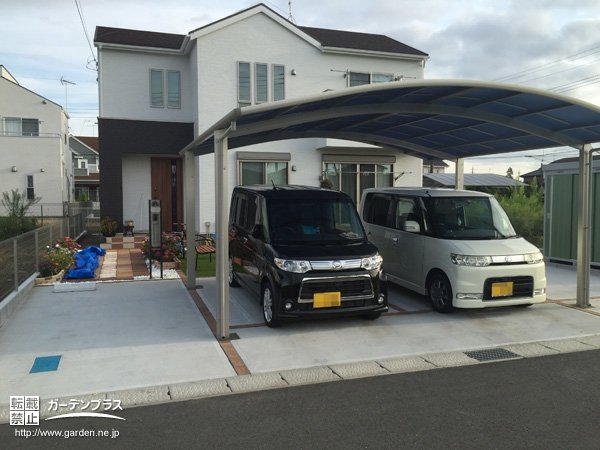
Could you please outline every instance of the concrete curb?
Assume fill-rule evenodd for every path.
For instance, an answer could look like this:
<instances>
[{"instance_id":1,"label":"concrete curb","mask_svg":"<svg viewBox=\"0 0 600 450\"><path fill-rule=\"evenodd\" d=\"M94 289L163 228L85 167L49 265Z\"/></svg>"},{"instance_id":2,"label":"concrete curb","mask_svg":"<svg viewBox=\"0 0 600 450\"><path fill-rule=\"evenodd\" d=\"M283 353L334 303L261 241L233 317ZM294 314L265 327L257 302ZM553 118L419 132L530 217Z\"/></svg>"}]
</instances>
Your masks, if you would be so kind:
<instances>
[{"instance_id":1,"label":"concrete curb","mask_svg":"<svg viewBox=\"0 0 600 450\"><path fill-rule=\"evenodd\" d=\"M600 334L565 339L509 344L484 349L491 351L498 350L512 352L515 356L483 361L467 356L465 352L477 351L478 349L418 355L387 359L323 366L254 374L193 382L177 383L171 385L151 386L119 391L74 396L73 398L47 399L40 399L40 405L47 404L52 400L54 404L73 404L75 399L81 403L72 409L52 410L40 408L40 417L43 419L54 415L80 411L82 404L95 400L104 400L119 401L122 408L191 400L231 394L252 392L271 389L384 375L404 373L488 363L558 354L600 349ZM9 404L0 404L0 423L8 423L10 416ZM119 415L119 411L111 411L112 414Z\"/></svg>"}]
</instances>

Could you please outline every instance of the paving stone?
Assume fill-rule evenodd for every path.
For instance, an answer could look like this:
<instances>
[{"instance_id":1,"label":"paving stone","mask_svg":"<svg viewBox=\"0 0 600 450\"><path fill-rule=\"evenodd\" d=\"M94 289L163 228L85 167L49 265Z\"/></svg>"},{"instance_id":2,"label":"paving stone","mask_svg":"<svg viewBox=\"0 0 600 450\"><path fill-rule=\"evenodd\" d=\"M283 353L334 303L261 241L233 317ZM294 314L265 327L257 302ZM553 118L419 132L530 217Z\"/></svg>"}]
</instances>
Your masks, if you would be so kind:
<instances>
[{"instance_id":1,"label":"paving stone","mask_svg":"<svg viewBox=\"0 0 600 450\"><path fill-rule=\"evenodd\" d=\"M142 388L132 389L128 390L111 392L106 394L107 399L116 400L120 400L123 408L130 406L149 404L162 403L170 401L171 399L169 395L169 387L165 385L161 386Z\"/></svg>"},{"instance_id":2,"label":"paving stone","mask_svg":"<svg viewBox=\"0 0 600 450\"><path fill-rule=\"evenodd\" d=\"M242 392L259 390L280 387L284 387L289 385L280 377L279 373L263 373L265 374L244 375L227 378L227 382L233 392Z\"/></svg>"},{"instance_id":3,"label":"paving stone","mask_svg":"<svg viewBox=\"0 0 600 450\"><path fill-rule=\"evenodd\" d=\"M545 341L540 343L550 348L558 350L560 352L572 352L590 350L596 348L591 345L586 344L575 339L566 339L568 340Z\"/></svg>"},{"instance_id":4,"label":"paving stone","mask_svg":"<svg viewBox=\"0 0 600 450\"><path fill-rule=\"evenodd\" d=\"M438 367L449 367L469 365L474 364L480 363L474 359L469 357L461 352L447 352L449 353L445 353L427 354L422 356L425 360Z\"/></svg>"},{"instance_id":5,"label":"paving stone","mask_svg":"<svg viewBox=\"0 0 600 450\"><path fill-rule=\"evenodd\" d=\"M576 339L579 341L597 348L600 348L600 335L592 335L594 336L589 336Z\"/></svg>"},{"instance_id":6,"label":"paving stone","mask_svg":"<svg viewBox=\"0 0 600 450\"><path fill-rule=\"evenodd\" d=\"M311 384L314 383L324 382L340 380L340 377L328 367L324 366L320 367L317 367L283 371L279 373L283 379L291 385Z\"/></svg>"},{"instance_id":7,"label":"paving stone","mask_svg":"<svg viewBox=\"0 0 600 450\"><path fill-rule=\"evenodd\" d=\"M343 364L330 365L331 369L342 378L347 379L352 378L356 378L379 375L389 374L390 372L372 360L367 362L362 362Z\"/></svg>"},{"instance_id":8,"label":"paving stone","mask_svg":"<svg viewBox=\"0 0 600 450\"><path fill-rule=\"evenodd\" d=\"M231 393L232 391L229 387L225 379L216 379L214 380L207 380L203 381L182 383L171 385L169 389L171 398L174 400L184 400L196 398L200 398Z\"/></svg>"},{"instance_id":9,"label":"paving stone","mask_svg":"<svg viewBox=\"0 0 600 450\"><path fill-rule=\"evenodd\" d=\"M437 367L419 356L415 356L413 357L408 357L380 360L377 362L390 372L399 373L429 370Z\"/></svg>"},{"instance_id":10,"label":"paving stone","mask_svg":"<svg viewBox=\"0 0 600 450\"><path fill-rule=\"evenodd\" d=\"M553 349L541 344L537 343L523 343L521 344L513 344L504 346L502 347L506 349L521 356L526 357L533 357L550 355L559 353L558 350Z\"/></svg>"}]
</instances>

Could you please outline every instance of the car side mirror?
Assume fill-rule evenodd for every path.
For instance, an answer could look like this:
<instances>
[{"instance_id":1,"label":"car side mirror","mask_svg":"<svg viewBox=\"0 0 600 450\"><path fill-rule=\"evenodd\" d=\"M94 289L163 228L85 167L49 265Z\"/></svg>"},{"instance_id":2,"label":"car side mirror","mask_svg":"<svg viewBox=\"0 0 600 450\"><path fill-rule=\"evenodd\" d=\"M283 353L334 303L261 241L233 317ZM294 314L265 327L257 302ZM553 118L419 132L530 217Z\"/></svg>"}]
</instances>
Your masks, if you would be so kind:
<instances>
[{"instance_id":1,"label":"car side mirror","mask_svg":"<svg viewBox=\"0 0 600 450\"><path fill-rule=\"evenodd\" d=\"M420 233L420 226L418 222L417 221L407 220L404 224L404 231L410 232L413 233Z\"/></svg>"}]
</instances>

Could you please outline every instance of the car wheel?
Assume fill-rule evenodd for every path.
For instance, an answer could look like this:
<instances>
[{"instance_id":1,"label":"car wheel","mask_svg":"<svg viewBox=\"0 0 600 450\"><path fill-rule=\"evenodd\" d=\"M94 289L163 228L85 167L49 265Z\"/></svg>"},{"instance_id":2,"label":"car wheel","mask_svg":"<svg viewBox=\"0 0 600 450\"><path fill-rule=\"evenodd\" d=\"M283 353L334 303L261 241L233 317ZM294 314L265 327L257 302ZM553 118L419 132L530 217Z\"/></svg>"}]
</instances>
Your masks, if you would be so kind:
<instances>
[{"instance_id":1,"label":"car wheel","mask_svg":"<svg viewBox=\"0 0 600 450\"><path fill-rule=\"evenodd\" d=\"M266 325L272 328L279 327L281 323L278 312L278 300L275 295L270 283L268 281L263 284L261 299L261 304L263 312L263 317Z\"/></svg>"},{"instance_id":2,"label":"car wheel","mask_svg":"<svg viewBox=\"0 0 600 450\"><path fill-rule=\"evenodd\" d=\"M434 273L430 279L428 290L429 292L429 298L434 309L439 312L446 313L452 312L454 309L452 302L453 296L451 285L447 277L442 273Z\"/></svg>"},{"instance_id":3,"label":"car wheel","mask_svg":"<svg viewBox=\"0 0 600 450\"><path fill-rule=\"evenodd\" d=\"M229 258L228 269L228 280L229 286L233 287L237 287L240 285L239 284L235 277L235 273L233 269L233 265L232 258Z\"/></svg>"}]
</instances>

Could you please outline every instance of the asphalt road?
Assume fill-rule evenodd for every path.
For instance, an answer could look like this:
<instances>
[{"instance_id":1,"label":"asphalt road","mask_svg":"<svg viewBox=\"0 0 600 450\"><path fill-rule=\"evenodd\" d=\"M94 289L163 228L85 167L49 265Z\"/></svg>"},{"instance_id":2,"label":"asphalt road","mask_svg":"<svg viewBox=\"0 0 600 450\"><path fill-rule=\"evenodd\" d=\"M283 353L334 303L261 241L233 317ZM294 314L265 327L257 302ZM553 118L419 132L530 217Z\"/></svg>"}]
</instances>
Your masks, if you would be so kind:
<instances>
[{"instance_id":1,"label":"asphalt road","mask_svg":"<svg viewBox=\"0 0 600 450\"><path fill-rule=\"evenodd\" d=\"M559 355L351 380L135 408L123 411L124 422L112 420L65 419L42 423L39 428L45 430L62 430L103 429L120 433L116 438L15 437L15 427L0 425L0 448L120 448L293 449L413 448L418 449L600 449L600 350Z\"/></svg>"}]
</instances>

